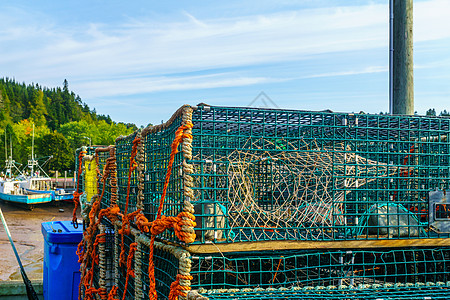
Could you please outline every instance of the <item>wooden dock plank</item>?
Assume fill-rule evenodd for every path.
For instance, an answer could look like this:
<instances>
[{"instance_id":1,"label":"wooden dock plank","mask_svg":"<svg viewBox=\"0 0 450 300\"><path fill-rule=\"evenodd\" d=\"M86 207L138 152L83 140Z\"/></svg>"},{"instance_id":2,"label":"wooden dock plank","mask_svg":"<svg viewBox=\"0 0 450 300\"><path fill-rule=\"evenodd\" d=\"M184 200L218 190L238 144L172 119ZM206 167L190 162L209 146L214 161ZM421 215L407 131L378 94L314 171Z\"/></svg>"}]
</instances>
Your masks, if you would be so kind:
<instances>
[{"instance_id":1,"label":"wooden dock plank","mask_svg":"<svg viewBox=\"0 0 450 300\"><path fill-rule=\"evenodd\" d=\"M195 245L195 244L184 247L184 248L192 253L202 254L215 253L261 251L292 250L336 249L355 249L378 248L391 248L414 247L431 247L450 246L450 238L429 238L427 239L396 239L374 240L358 240L336 241L269 241L228 243L224 244L220 243L210 243Z\"/></svg>"}]
</instances>

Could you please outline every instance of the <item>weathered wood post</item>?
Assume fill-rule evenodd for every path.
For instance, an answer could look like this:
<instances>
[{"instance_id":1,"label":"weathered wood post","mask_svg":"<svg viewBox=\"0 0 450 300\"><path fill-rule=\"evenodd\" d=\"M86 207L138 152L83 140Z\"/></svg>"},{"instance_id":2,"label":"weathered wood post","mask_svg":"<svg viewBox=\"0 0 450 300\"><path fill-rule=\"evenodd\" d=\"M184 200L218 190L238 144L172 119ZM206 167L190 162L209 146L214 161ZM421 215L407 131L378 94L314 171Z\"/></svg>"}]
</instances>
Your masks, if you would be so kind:
<instances>
[{"instance_id":1,"label":"weathered wood post","mask_svg":"<svg viewBox=\"0 0 450 300\"><path fill-rule=\"evenodd\" d=\"M414 115L414 93L413 70L413 0L390 0L390 90L390 114L410 115Z\"/></svg>"}]
</instances>

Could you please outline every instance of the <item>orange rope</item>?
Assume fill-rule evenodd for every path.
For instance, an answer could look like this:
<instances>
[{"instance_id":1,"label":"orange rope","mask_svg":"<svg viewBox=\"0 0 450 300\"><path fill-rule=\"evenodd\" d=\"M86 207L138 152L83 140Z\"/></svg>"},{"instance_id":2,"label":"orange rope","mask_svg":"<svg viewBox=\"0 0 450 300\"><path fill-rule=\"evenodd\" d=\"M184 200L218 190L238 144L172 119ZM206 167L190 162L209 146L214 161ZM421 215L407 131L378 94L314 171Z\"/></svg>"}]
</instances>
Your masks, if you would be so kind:
<instances>
[{"instance_id":1,"label":"orange rope","mask_svg":"<svg viewBox=\"0 0 450 300\"><path fill-rule=\"evenodd\" d=\"M184 132L184 131L192 128L193 124L189 122L184 125L180 126L175 133L175 138L171 145L171 152L164 184L163 189L162 195L160 201L156 219L152 223L152 227L158 225L163 225L163 226L159 228L169 228L164 225L165 224L169 223L169 221L160 221L164 202L166 196L175 156L178 152L178 147L184 138L188 138L192 139L192 135ZM150 240L149 259L148 273L149 275L149 299L157 299L156 284L154 270L153 254L154 250L154 244L156 235L152 234L151 241ZM159 234L163 232L155 228L154 232ZM191 215L190 220L195 220L195 216ZM178 285L174 284L174 288ZM174 224L173 222L170 224ZM194 239L195 241L195 234Z\"/></svg>"},{"instance_id":2,"label":"orange rope","mask_svg":"<svg viewBox=\"0 0 450 300\"><path fill-rule=\"evenodd\" d=\"M77 186L75 191L73 194L73 199L75 206L73 211L73 215L72 222L75 229L78 228L78 224L77 219L76 212L80 204L79 199L79 198L82 193L79 193L78 190L79 190L80 176L82 169L82 159L87 152L85 151L80 151L78 158L78 167L77 182Z\"/></svg>"},{"instance_id":3,"label":"orange rope","mask_svg":"<svg viewBox=\"0 0 450 300\"><path fill-rule=\"evenodd\" d=\"M179 284L180 279L183 280L192 280L193 278L192 276L188 275L177 274L176 281L175 281L171 284L169 296L168 300L177 300L178 296L187 297L187 292L191 290L191 286L183 286Z\"/></svg>"},{"instance_id":4,"label":"orange rope","mask_svg":"<svg viewBox=\"0 0 450 300\"><path fill-rule=\"evenodd\" d=\"M272 280L272 285L274 282L276 277L279 270L280 265L282 261L283 256L280 257L282 258L280 258L277 266L276 271Z\"/></svg>"},{"instance_id":5,"label":"orange rope","mask_svg":"<svg viewBox=\"0 0 450 300\"><path fill-rule=\"evenodd\" d=\"M122 300L125 300L127 290L129 279L130 276L134 278L135 277L135 273L133 269L132 268L132 262L135 252L137 248L137 243L135 242L130 244L129 252L127 260L127 268L126 279L124 288L124 292Z\"/></svg>"},{"instance_id":6,"label":"orange rope","mask_svg":"<svg viewBox=\"0 0 450 300\"><path fill-rule=\"evenodd\" d=\"M107 158L105 166L103 171L102 180L103 184L102 189L100 196L93 202L92 207L89 213L89 226L86 230L84 234L84 238L79 244L76 252L79 257L79 262L82 263L85 250L81 248L83 248L83 242L90 243L100 221L102 216L105 216L112 221L115 221L120 211L119 207L116 205L100 210L98 214L98 220L95 224L95 217L100 206L101 201L105 192L106 180L111 171L114 171L113 162L110 158ZM97 193L99 193L99 189L98 187Z\"/></svg>"},{"instance_id":7,"label":"orange rope","mask_svg":"<svg viewBox=\"0 0 450 300\"><path fill-rule=\"evenodd\" d=\"M192 135L190 134L185 134L184 131L193 127L193 123L189 122L185 125L181 125L177 130L175 134L175 138L171 145L171 152L167 171L164 184L162 196L161 196L159 208L158 207L157 219L159 219L161 215L164 202L167 191L172 170L172 166L175 158L175 156L178 152L178 146L182 141L184 138L188 138L192 139Z\"/></svg>"},{"instance_id":8,"label":"orange rope","mask_svg":"<svg viewBox=\"0 0 450 300\"><path fill-rule=\"evenodd\" d=\"M93 287L91 287L85 290L85 295L84 300L96 300L95 296L93 295L98 294L101 296L101 299L106 299L106 290L103 288L99 288L97 289Z\"/></svg>"},{"instance_id":9,"label":"orange rope","mask_svg":"<svg viewBox=\"0 0 450 300\"><path fill-rule=\"evenodd\" d=\"M93 287L94 271L95 264L99 264L99 256L97 253L97 247L99 243L105 243L105 234L98 234L93 243L93 238L97 232L98 227L103 217L107 218L113 223L117 220L120 213L120 209L115 203L111 203L110 207L104 209L100 209L101 201L105 192L106 180L110 174L115 175L115 158L110 150L110 157L106 159L106 163L103 170L102 178L103 186L101 192L99 186L96 193L101 195L95 198L89 213L89 227L84 232L83 240L79 244L76 252L79 257L79 262L83 265L80 283L80 292L83 285L85 289L85 299L90 300L96 299L95 294L99 294L101 299L118 300L114 298L117 292L117 287L113 288L109 295L104 288L97 289ZM81 165L78 174L78 177L81 172ZM98 175L100 175L100 173L97 168ZM96 161L98 161L98 157L96 157ZM77 191L79 187L77 184ZM79 295L81 296L81 291Z\"/></svg>"},{"instance_id":10,"label":"orange rope","mask_svg":"<svg viewBox=\"0 0 450 300\"><path fill-rule=\"evenodd\" d=\"M196 237L195 233L191 233L182 231L182 226L188 226L195 227L196 225L195 221L195 216L188 212L180 212L177 217L171 217L161 216L161 219L158 219L153 222L152 223L151 231L152 235L157 235L163 232L169 228L174 228L175 233L177 237L181 240L186 243L190 243L194 242ZM188 218L183 220L183 217Z\"/></svg>"},{"instance_id":11,"label":"orange rope","mask_svg":"<svg viewBox=\"0 0 450 300\"><path fill-rule=\"evenodd\" d=\"M99 234L97 235L93 245L93 249L91 255L92 266L90 270L91 274L92 273L90 285L91 287L93 284L93 279L94 265L98 265L99 263L99 256L97 252L97 248L100 242L101 243L105 243L106 241L105 237L106 235L104 232L103 234Z\"/></svg>"},{"instance_id":12,"label":"orange rope","mask_svg":"<svg viewBox=\"0 0 450 300\"><path fill-rule=\"evenodd\" d=\"M113 286L108 295L108 296L107 300L119 300L117 297L116 299L118 287L117 286Z\"/></svg>"},{"instance_id":13,"label":"orange rope","mask_svg":"<svg viewBox=\"0 0 450 300\"><path fill-rule=\"evenodd\" d=\"M137 211L131 214L128 214L128 209L130 194L131 184L131 180L132 172L136 169L137 165L135 158L137 154L137 147L141 140L141 139L136 136L132 143L133 143L131 152L130 159L128 174L127 189L126 202L123 216L122 221L122 228L119 232L121 235L121 250L120 257L119 261L120 265L125 265L125 255L126 255L124 247L124 235L130 235L130 220L132 220L137 213L138 215L140 211Z\"/></svg>"},{"instance_id":14,"label":"orange rope","mask_svg":"<svg viewBox=\"0 0 450 300\"><path fill-rule=\"evenodd\" d=\"M151 232L152 235L158 235L165 231L166 229L173 228L176 235L180 240L186 243L191 243L195 241L195 233L186 232L182 230L182 226L196 227L195 216L188 212L181 212L175 217L169 217L162 215L160 219L157 219L150 223L147 218L141 213L137 214L135 223L139 230L146 233Z\"/></svg>"},{"instance_id":15,"label":"orange rope","mask_svg":"<svg viewBox=\"0 0 450 300\"><path fill-rule=\"evenodd\" d=\"M135 158L137 154L137 147L140 142L141 139L136 136L136 137L133 141L132 149L131 153L130 160L128 175L127 190L126 203L124 213L125 216L127 214L129 201L130 195L131 178L132 172L136 169L137 165L136 161L135 163Z\"/></svg>"},{"instance_id":16,"label":"orange rope","mask_svg":"<svg viewBox=\"0 0 450 300\"><path fill-rule=\"evenodd\" d=\"M93 287L94 269L94 265L99 263L99 258L97 253L96 255L96 248L99 243L105 243L105 234L98 234L92 247L91 257L92 266L82 278L80 282L85 288L85 299L90 300L95 300L94 294L99 294L102 299L106 299L106 291L101 288L96 289Z\"/></svg>"},{"instance_id":17,"label":"orange rope","mask_svg":"<svg viewBox=\"0 0 450 300\"><path fill-rule=\"evenodd\" d=\"M414 145L410 147L409 154L408 154L404 157L403 161L403 165L405 165L405 167L400 169L400 173L399 174L400 177L407 177L411 175L412 174L412 170L409 170L409 167L406 167L406 166L408 162L409 158L412 158L412 153L414 153L415 149ZM395 200L397 196L398 192L399 191L394 191L393 196L393 200ZM405 180L407 180L406 178Z\"/></svg>"},{"instance_id":18,"label":"orange rope","mask_svg":"<svg viewBox=\"0 0 450 300\"><path fill-rule=\"evenodd\" d=\"M130 222L136 215L140 213L140 209L136 211L127 215L123 215L122 220L122 227L123 228L119 229L119 233L121 236L121 250L119 258L119 261L120 265L125 265L126 261L125 256L126 256L124 244L124 236L126 235L130 235L131 233L131 227Z\"/></svg>"},{"instance_id":19,"label":"orange rope","mask_svg":"<svg viewBox=\"0 0 450 300\"><path fill-rule=\"evenodd\" d=\"M94 223L96 211L98 210L99 203L98 199L93 205L90 213L90 217L91 221L89 226L85 232L84 240L88 246L88 250L87 248L86 251L82 251L80 256L78 249L76 254L79 254L79 262L85 266L84 269L86 269L90 260L91 263L91 268L85 273L87 274L82 274L80 282L80 287L82 284L85 288L86 295L88 290L91 295L99 292L92 288L93 282L94 268L95 264L99 264L99 258L96 252L96 248L99 243L105 243L105 234L98 234L93 244L92 241L94 235L103 217L107 217L109 219L114 222L118 215L120 210L118 206L113 207L109 207L105 209L101 209L98 213L97 222ZM106 291L100 294L101 298L106 300ZM82 241L78 247L82 247ZM89 245L93 245L90 248Z\"/></svg>"}]
</instances>

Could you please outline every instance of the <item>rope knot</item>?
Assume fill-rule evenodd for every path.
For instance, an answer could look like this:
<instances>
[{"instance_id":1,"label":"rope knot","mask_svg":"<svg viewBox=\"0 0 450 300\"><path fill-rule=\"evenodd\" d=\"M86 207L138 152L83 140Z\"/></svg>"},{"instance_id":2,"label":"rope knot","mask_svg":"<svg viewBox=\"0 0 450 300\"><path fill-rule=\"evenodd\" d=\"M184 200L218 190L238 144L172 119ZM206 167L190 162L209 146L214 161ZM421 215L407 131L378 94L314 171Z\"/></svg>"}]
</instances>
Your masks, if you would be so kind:
<instances>
[{"instance_id":1,"label":"rope knot","mask_svg":"<svg viewBox=\"0 0 450 300\"><path fill-rule=\"evenodd\" d=\"M194 232L187 231L187 228L196 226L195 220L195 216L188 212L180 212L177 217L172 217L163 215L158 219L151 222L151 227L150 231L153 236L157 236L166 230L166 229L173 228L176 235L180 240L186 243L191 243L195 241L196 236Z\"/></svg>"},{"instance_id":2,"label":"rope knot","mask_svg":"<svg viewBox=\"0 0 450 300\"><path fill-rule=\"evenodd\" d=\"M148 233L150 231L149 226L151 226L151 222L149 222L147 218L146 218L144 214L141 213L136 216L136 222L135 222L138 228L142 232Z\"/></svg>"},{"instance_id":3,"label":"rope knot","mask_svg":"<svg viewBox=\"0 0 450 300\"><path fill-rule=\"evenodd\" d=\"M177 274L176 281L175 281L171 284L169 296L169 300L178 300L178 296L186 297L188 292L191 290L191 286L180 285L180 280L192 280L193 278L192 276L188 275Z\"/></svg>"}]
</instances>

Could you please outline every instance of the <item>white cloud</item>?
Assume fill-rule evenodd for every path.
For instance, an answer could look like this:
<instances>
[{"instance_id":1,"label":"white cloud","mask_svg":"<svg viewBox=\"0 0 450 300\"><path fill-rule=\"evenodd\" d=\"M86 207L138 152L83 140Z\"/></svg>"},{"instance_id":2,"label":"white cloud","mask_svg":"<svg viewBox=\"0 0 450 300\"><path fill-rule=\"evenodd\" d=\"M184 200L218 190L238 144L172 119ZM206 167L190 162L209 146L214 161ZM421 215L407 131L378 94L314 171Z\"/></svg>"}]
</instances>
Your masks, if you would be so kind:
<instances>
[{"instance_id":1,"label":"white cloud","mask_svg":"<svg viewBox=\"0 0 450 300\"><path fill-rule=\"evenodd\" d=\"M222 74L196 76L172 77L156 77L130 78L106 80L102 80L93 82L84 82L71 84L78 90L84 90L85 96L95 98L99 97L118 96L128 95L132 90L134 94L140 94L167 91L192 90L195 89L206 89L226 87L235 87L274 82L286 81L288 79L283 79L260 77L255 77L243 76L236 73L224 73Z\"/></svg>"},{"instance_id":2,"label":"white cloud","mask_svg":"<svg viewBox=\"0 0 450 300\"><path fill-rule=\"evenodd\" d=\"M381 66L373 66L365 68L358 70L354 70L335 72L323 73L317 74L313 74L302 77L303 78L317 78L328 77L345 76L356 75L367 74L376 73L387 72L389 69L387 67Z\"/></svg>"},{"instance_id":3,"label":"white cloud","mask_svg":"<svg viewBox=\"0 0 450 300\"><path fill-rule=\"evenodd\" d=\"M181 18L161 21L139 18L120 24L95 23L71 25L57 23L56 17L17 9L0 11L0 76L16 77L19 81L36 82L48 86L61 85L63 79L67 78L71 86L86 102L90 99L170 91L246 86L307 78L331 77L384 72L388 69L379 62L356 63L352 65L338 65L331 54L338 53L351 53L385 48L387 58L388 34L388 0L386 3L289 11L235 17L199 18L189 11L181 11ZM450 24L447 20L447 14L450 9L450 0L431 0L416 2L414 8L414 41L420 43L450 37ZM252 71L252 67L301 62L318 55L324 56L322 70L310 65L308 70L300 70L294 79L291 75L276 74L269 76ZM194 75L197 70L208 75ZM422 61L421 66L426 67L427 62Z\"/></svg>"},{"instance_id":4,"label":"white cloud","mask_svg":"<svg viewBox=\"0 0 450 300\"><path fill-rule=\"evenodd\" d=\"M43 72L60 78L64 74L69 74L73 77L103 78L126 73L144 73L152 75L185 72L208 69L246 66L302 59L310 55L325 53L379 47L387 42L383 30L376 29L385 27L383 13L385 5L371 5L362 7L350 7L288 12L246 17L199 20L185 11L186 20L167 23L160 23L149 21L141 21L112 28L102 24L88 24L75 29L54 27L48 28L49 24L36 28L40 24L33 22L33 30L17 22L8 25L21 32L10 31L7 35L10 39L29 41L34 47L20 47L0 50L0 56L9 60L2 59L1 64L14 64L14 70L19 70L31 77L42 77Z\"/></svg>"},{"instance_id":5,"label":"white cloud","mask_svg":"<svg viewBox=\"0 0 450 300\"><path fill-rule=\"evenodd\" d=\"M2 65L10 65L10 70L18 70L27 77L36 78L47 76L60 78L67 74L74 78L95 78L103 79L112 75L139 73L154 75L220 68L237 67L304 59L311 55L334 52L351 51L387 46L388 10L387 5L368 5L362 6L301 10L246 17L199 20L187 12L183 12L187 19L169 23L141 21L111 28L104 24L87 24L76 29L64 28L60 29L57 25L41 24L31 19L32 26L18 24L18 20L3 25L10 29L3 30L3 41L12 40L30 41L35 47L2 48L0 55ZM443 21L446 17L445 12L450 11L450 2L442 0L420 2L415 6L416 42L450 36L450 22Z\"/></svg>"},{"instance_id":6,"label":"white cloud","mask_svg":"<svg viewBox=\"0 0 450 300\"><path fill-rule=\"evenodd\" d=\"M418 2L413 6L414 30L413 34L415 42L421 42L440 39L449 38L450 36L450 24L448 15L450 11L450 1L446 0L433 0L431 1Z\"/></svg>"}]
</instances>

